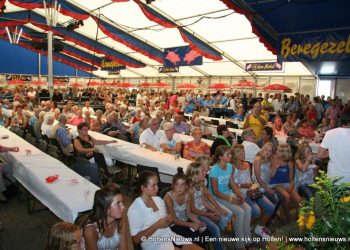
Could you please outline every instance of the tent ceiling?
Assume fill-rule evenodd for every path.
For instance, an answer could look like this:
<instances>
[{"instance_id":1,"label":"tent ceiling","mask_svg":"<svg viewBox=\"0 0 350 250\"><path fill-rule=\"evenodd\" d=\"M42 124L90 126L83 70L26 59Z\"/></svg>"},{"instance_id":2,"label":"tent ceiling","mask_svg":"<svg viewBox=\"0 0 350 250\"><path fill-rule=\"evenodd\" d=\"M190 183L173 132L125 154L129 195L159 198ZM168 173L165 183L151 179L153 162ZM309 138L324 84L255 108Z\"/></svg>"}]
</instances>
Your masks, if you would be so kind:
<instances>
[{"instance_id":1,"label":"tent ceiling","mask_svg":"<svg viewBox=\"0 0 350 250\"><path fill-rule=\"evenodd\" d=\"M220 0L232 9L249 16L255 30L264 41L264 43L272 49L276 49L278 44L278 35L307 34L317 32L335 31L344 30L349 30L350 24L350 20L348 16L350 8L350 1L346 0L278 0L268 0L264 1L248 0ZM350 76L350 65L349 61L342 60L336 61L314 61L304 63L312 73L321 77ZM288 72L290 68L301 70L300 73L306 69L298 67L296 63L293 64L289 63L285 65Z\"/></svg>"},{"instance_id":2,"label":"tent ceiling","mask_svg":"<svg viewBox=\"0 0 350 250\"><path fill-rule=\"evenodd\" d=\"M250 75L232 61L237 60L243 67L245 62L275 61L276 57L261 44L255 34L251 32L251 24L243 15L236 13L219 0L207 0L203 1L193 0L157 0L149 6L158 11L178 25L184 25L186 30L195 35L223 54L223 59L219 61L203 58L204 65L192 67L180 67L180 73L162 74L158 73L158 67L163 65L157 61L148 57L109 37L97 28L96 22L90 17L84 21L84 25L74 31L83 35L99 42L147 65L143 68L128 68L121 71L121 77L155 77L178 76L246 76ZM166 28L148 19L134 1L122 2L114 2L110 0L84 0L81 6L77 0L66 0L95 16L100 16L105 21L119 28L162 51L166 48L188 45L183 40L178 29L174 28ZM285 71L275 73L271 72L265 73L256 72L255 75L313 75L300 63L285 63ZM99 54L68 41L63 41L93 55L103 59L103 55ZM59 13L59 23L65 26L74 19ZM6 13L18 11L23 9L13 5L6 1ZM92 73L102 77L115 77L99 70ZM44 16L45 11L41 9L35 9L32 11ZM30 24L25 25L41 31L44 31Z\"/></svg>"}]
</instances>

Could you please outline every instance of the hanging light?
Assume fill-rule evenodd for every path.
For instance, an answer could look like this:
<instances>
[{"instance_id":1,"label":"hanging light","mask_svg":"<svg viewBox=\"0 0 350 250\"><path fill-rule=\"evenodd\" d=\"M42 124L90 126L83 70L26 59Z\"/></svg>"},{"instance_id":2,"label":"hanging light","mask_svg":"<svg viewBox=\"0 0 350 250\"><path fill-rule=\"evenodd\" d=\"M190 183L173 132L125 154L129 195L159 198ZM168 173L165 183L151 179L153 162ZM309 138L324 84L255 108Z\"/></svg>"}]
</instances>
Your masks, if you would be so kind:
<instances>
[{"instance_id":1,"label":"hanging light","mask_svg":"<svg viewBox=\"0 0 350 250\"><path fill-rule=\"evenodd\" d=\"M16 25L14 32L12 32L12 35L8 27L5 27L10 43L14 44L18 44L19 42L20 37L21 39L23 29L21 27L18 33L18 28Z\"/></svg>"},{"instance_id":2,"label":"hanging light","mask_svg":"<svg viewBox=\"0 0 350 250\"><path fill-rule=\"evenodd\" d=\"M45 0L43 1L44 5L45 15L48 27L56 27L57 23L58 15L60 11L61 7L61 4L57 4L57 1L54 1L54 5L53 8L51 8L48 6L47 5Z\"/></svg>"}]
</instances>

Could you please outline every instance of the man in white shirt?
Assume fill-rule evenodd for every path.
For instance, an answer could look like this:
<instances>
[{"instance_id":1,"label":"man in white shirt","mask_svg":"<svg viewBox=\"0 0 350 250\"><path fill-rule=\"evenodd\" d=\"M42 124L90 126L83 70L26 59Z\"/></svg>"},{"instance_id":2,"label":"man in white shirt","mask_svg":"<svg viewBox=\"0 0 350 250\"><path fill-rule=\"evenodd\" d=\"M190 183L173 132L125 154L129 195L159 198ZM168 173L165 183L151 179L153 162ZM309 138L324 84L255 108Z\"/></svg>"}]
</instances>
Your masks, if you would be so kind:
<instances>
[{"instance_id":1,"label":"man in white shirt","mask_svg":"<svg viewBox=\"0 0 350 250\"><path fill-rule=\"evenodd\" d=\"M336 183L339 184L350 181L350 158L349 154L350 142L350 119L348 116L344 116L340 118L341 124L342 122L342 127L337 128L327 131L319 148L317 153L317 157L323 159L329 157L328 169L327 174L332 177L344 177Z\"/></svg>"},{"instance_id":2,"label":"man in white shirt","mask_svg":"<svg viewBox=\"0 0 350 250\"><path fill-rule=\"evenodd\" d=\"M90 101L86 101L85 104L85 105L82 109L83 114L85 114L87 110L89 113L91 114L89 115L93 115L95 114L95 110L94 112L93 108L90 107Z\"/></svg>"},{"instance_id":3,"label":"man in white shirt","mask_svg":"<svg viewBox=\"0 0 350 250\"><path fill-rule=\"evenodd\" d=\"M273 100L272 104L274 111L280 111L284 109L285 103L283 99L282 100L282 96L279 92L277 95L277 99Z\"/></svg>"},{"instance_id":4,"label":"man in white shirt","mask_svg":"<svg viewBox=\"0 0 350 250\"><path fill-rule=\"evenodd\" d=\"M41 133L42 135L46 135L49 138L51 138L51 132L53 125L54 121L55 121L53 113L47 113L44 117L44 121L42 125L41 126Z\"/></svg>"},{"instance_id":5,"label":"man in white shirt","mask_svg":"<svg viewBox=\"0 0 350 250\"><path fill-rule=\"evenodd\" d=\"M148 149L152 150L153 151L158 151L160 148L160 138L162 137L163 133L163 131L159 130L159 122L157 118L151 118L149 122L149 128L146 129L141 133L139 141L140 145L143 146L143 145Z\"/></svg>"},{"instance_id":6,"label":"man in white shirt","mask_svg":"<svg viewBox=\"0 0 350 250\"><path fill-rule=\"evenodd\" d=\"M254 131L252 128L248 128L243 131L242 136L243 141L242 145L244 146L245 154L245 160L250 163L252 164L254 161L256 157L256 155L261 149L257 146L256 141L256 136Z\"/></svg>"}]
</instances>

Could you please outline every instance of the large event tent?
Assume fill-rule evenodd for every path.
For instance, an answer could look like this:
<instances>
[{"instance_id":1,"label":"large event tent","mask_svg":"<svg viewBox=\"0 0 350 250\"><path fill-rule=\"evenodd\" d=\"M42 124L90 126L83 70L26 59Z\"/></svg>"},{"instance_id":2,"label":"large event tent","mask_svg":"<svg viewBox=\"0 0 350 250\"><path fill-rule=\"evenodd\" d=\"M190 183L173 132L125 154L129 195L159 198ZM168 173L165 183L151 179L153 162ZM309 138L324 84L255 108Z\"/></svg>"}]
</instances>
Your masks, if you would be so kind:
<instances>
[{"instance_id":1,"label":"large event tent","mask_svg":"<svg viewBox=\"0 0 350 250\"><path fill-rule=\"evenodd\" d=\"M307 76L313 75L302 63L294 62L284 63L284 70L276 73L266 72L248 72L244 70L245 63L249 62L276 61L276 57L261 41L262 39L253 33L251 24L246 17L225 5L225 1L215 0L200 1L196 0L160 0L147 4L143 1L99 0L85 0L81 2L69 0L58 0L61 5L61 12L58 17L58 24L54 31L54 36L65 44L63 51L55 54L55 58L76 68L86 71L91 71L95 76L108 77L107 73L98 69L102 60L105 56L118 61L127 66L125 70L121 70L120 76L125 78L130 77L156 77L179 76L204 77L213 76L230 76L251 77L268 75ZM34 34L48 30L42 0L2 0L0 6L7 6L4 12L0 17L0 23L2 38L7 39L5 27L23 27L23 33L19 44L32 51L31 41L37 39ZM171 47L175 47L189 45L203 55L203 65L180 67L180 73L158 73L158 68L162 66L163 49ZM67 26L77 23L81 19L84 23L73 31L67 31Z\"/></svg>"}]
</instances>

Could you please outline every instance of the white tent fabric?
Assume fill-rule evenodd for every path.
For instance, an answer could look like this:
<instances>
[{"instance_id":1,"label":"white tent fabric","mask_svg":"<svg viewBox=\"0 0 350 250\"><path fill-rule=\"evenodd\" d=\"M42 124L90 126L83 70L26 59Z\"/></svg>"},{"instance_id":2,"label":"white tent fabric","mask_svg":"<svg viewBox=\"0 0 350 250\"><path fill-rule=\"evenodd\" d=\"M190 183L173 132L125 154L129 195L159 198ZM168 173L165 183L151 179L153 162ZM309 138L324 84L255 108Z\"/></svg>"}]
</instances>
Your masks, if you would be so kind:
<instances>
[{"instance_id":1,"label":"white tent fabric","mask_svg":"<svg viewBox=\"0 0 350 250\"><path fill-rule=\"evenodd\" d=\"M121 71L120 76L124 78L135 77L148 77L187 76L191 77L222 76L232 76L249 77L253 74L244 71L245 62L257 62L276 61L276 57L261 44L257 36L252 33L249 21L243 16L226 7L220 0L207 0L203 1L195 0L155 0L150 6L179 25L183 25L189 31L222 53L224 59L219 61L203 58L203 65L188 67L180 67L180 73L160 74L157 69L162 65L158 62L145 56L110 38L97 28L97 24L91 17L84 21L84 25L75 31L93 39L97 37L98 41L146 64L146 68L129 68ZM122 2L113 2L109 0L90 0L78 1L68 0L73 4L95 15L100 15L114 25L125 30L161 50L167 48L187 45L176 28L165 28L148 19L134 1ZM284 71L270 72L254 72L255 76L264 76L268 75L275 76L312 76L311 72L302 64L297 62L284 63ZM59 14L59 23L66 26L73 18ZM7 2L6 12L23 10ZM106 72L98 70L93 74L106 78L110 77ZM40 9L33 10L44 16L44 10ZM40 31L37 27L27 24L34 29Z\"/></svg>"}]
</instances>

